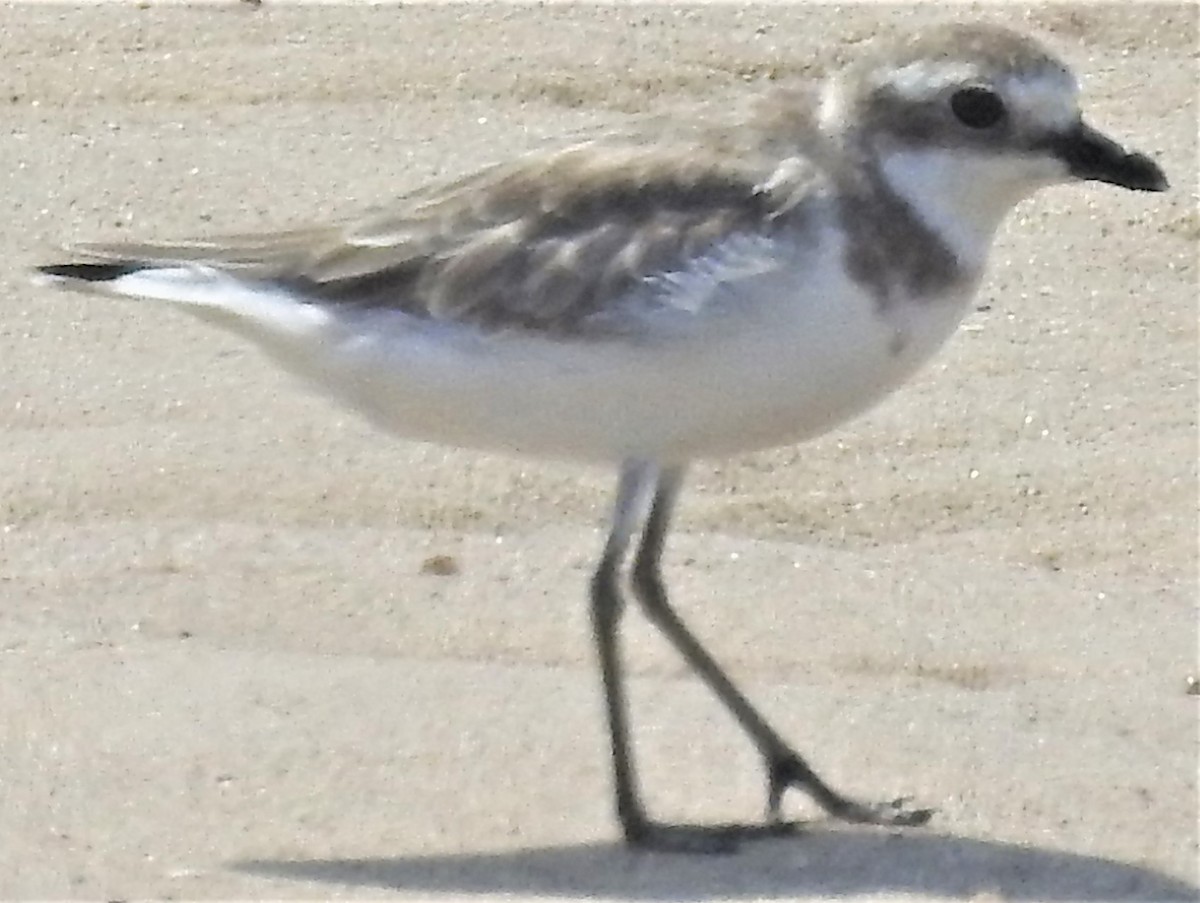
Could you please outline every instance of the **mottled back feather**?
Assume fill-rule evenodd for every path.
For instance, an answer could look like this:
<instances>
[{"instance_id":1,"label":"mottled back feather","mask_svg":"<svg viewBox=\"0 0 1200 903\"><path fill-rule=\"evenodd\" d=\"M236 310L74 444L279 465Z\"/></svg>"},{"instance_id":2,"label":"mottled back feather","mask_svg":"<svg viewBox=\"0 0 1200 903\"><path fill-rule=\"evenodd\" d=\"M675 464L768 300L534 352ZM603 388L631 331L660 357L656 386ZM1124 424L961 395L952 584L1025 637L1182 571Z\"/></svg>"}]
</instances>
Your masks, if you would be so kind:
<instances>
[{"instance_id":1,"label":"mottled back feather","mask_svg":"<svg viewBox=\"0 0 1200 903\"><path fill-rule=\"evenodd\" d=\"M581 334L606 329L599 314L649 276L684 271L736 235L767 235L791 219L820 179L822 169L811 161L821 155L808 94L779 90L721 121L644 119L628 130L488 168L445 185L419 190L362 217L316 229L150 245L86 245L77 249L96 258L211 265L283 286L314 302L401 310L417 316L469 324L488 330L515 329ZM671 292L647 293L645 304L672 304Z\"/></svg>"}]
</instances>

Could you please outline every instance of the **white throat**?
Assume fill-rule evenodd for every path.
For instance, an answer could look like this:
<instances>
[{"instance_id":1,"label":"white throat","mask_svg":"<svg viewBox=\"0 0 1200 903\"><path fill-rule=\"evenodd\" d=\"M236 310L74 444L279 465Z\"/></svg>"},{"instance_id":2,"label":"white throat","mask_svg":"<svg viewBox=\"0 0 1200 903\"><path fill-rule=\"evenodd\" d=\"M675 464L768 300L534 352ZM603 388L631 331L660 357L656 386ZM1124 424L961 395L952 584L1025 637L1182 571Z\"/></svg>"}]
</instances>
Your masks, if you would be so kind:
<instances>
[{"instance_id":1,"label":"white throat","mask_svg":"<svg viewBox=\"0 0 1200 903\"><path fill-rule=\"evenodd\" d=\"M968 268L982 268L996 232L1005 215L1018 203L1040 186L1020 159L1009 161L995 155L979 155L964 151L926 148L918 151L895 151L882 155L880 163L882 173L887 183L945 243L962 265Z\"/></svg>"}]
</instances>

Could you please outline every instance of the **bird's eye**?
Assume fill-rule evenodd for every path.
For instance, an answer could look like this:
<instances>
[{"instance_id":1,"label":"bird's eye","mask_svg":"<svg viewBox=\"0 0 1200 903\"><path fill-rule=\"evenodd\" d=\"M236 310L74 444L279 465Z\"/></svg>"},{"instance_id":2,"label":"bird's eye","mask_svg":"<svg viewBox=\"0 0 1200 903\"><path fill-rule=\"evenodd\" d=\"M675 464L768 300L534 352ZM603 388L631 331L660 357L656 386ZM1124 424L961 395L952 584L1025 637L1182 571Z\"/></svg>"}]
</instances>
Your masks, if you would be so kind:
<instances>
[{"instance_id":1,"label":"bird's eye","mask_svg":"<svg viewBox=\"0 0 1200 903\"><path fill-rule=\"evenodd\" d=\"M994 126L1004 118L1006 112L1002 100L991 90L981 87L968 87L957 91L950 97L950 105L954 114L960 122L972 129L985 129Z\"/></svg>"}]
</instances>

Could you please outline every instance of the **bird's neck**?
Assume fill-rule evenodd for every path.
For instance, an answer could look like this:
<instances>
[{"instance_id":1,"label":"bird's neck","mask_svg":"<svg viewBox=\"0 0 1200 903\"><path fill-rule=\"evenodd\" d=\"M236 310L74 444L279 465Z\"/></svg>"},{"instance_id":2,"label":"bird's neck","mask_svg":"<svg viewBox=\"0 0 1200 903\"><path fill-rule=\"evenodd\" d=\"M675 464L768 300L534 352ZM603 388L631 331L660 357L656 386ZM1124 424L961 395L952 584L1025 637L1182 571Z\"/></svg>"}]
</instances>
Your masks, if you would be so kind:
<instances>
[{"instance_id":1,"label":"bird's neck","mask_svg":"<svg viewBox=\"0 0 1200 903\"><path fill-rule=\"evenodd\" d=\"M1029 193L1027 185L995 178L994 162L957 151L923 149L918 151L895 150L882 154L877 158L878 173L886 187L908 205L916 215L952 253L963 268L970 271L982 270L995 235L1006 214Z\"/></svg>"}]
</instances>

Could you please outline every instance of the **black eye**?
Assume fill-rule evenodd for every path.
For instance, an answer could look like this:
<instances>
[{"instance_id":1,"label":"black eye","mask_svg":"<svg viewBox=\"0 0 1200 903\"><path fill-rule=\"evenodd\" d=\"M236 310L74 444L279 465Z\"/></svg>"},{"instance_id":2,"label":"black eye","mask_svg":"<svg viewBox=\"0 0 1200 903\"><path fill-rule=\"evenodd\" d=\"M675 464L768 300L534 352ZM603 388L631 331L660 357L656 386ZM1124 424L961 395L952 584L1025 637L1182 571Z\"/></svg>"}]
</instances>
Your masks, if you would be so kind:
<instances>
[{"instance_id":1,"label":"black eye","mask_svg":"<svg viewBox=\"0 0 1200 903\"><path fill-rule=\"evenodd\" d=\"M951 109L960 122L973 129L984 129L994 126L1004 118L1006 112L1002 101L993 91L982 87L969 87L956 91L950 98Z\"/></svg>"}]
</instances>

